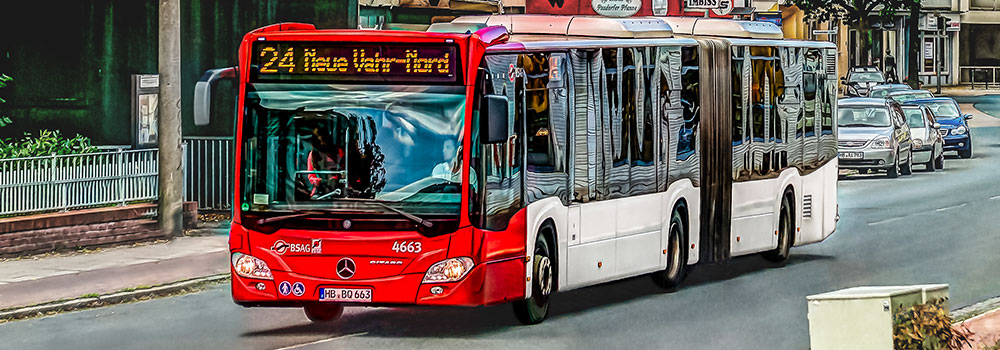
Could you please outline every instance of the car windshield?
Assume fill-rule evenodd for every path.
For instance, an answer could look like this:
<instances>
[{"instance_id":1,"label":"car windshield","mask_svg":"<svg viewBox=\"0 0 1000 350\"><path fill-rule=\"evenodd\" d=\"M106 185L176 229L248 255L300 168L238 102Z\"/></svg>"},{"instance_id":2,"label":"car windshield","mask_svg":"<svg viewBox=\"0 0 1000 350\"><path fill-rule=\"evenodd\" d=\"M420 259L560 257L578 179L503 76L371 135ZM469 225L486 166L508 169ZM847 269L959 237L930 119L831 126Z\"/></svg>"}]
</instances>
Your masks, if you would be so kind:
<instances>
[{"instance_id":1,"label":"car windshield","mask_svg":"<svg viewBox=\"0 0 1000 350\"><path fill-rule=\"evenodd\" d=\"M933 98L932 94L928 92L918 91L912 92L902 92L892 93L889 97L896 101L902 103L919 99Z\"/></svg>"},{"instance_id":2,"label":"car windshield","mask_svg":"<svg viewBox=\"0 0 1000 350\"><path fill-rule=\"evenodd\" d=\"M893 92L907 90L907 88L903 87L888 87L890 88L877 89L870 92L870 97L875 98L883 98Z\"/></svg>"},{"instance_id":3,"label":"car windshield","mask_svg":"<svg viewBox=\"0 0 1000 350\"><path fill-rule=\"evenodd\" d=\"M960 117L960 112L956 105L949 101L944 101L940 102L934 102L923 104L932 110L937 119L951 119Z\"/></svg>"},{"instance_id":4,"label":"car windshield","mask_svg":"<svg viewBox=\"0 0 1000 350\"><path fill-rule=\"evenodd\" d=\"M311 209L365 209L381 206L371 201L406 207L409 212L431 214L458 214L460 206L461 152L465 107L464 88L459 86L341 85L313 84L274 84L252 83L247 86L242 143L242 200L257 211Z\"/></svg>"},{"instance_id":5,"label":"car windshield","mask_svg":"<svg viewBox=\"0 0 1000 350\"><path fill-rule=\"evenodd\" d=\"M840 107L839 111L838 126L843 127L888 127L890 124L888 113L885 107L869 106L852 106L848 107Z\"/></svg>"},{"instance_id":6,"label":"car windshield","mask_svg":"<svg viewBox=\"0 0 1000 350\"><path fill-rule=\"evenodd\" d=\"M885 82L883 75L879 72L855 72L850 75L848 82L852 83L871 82L875 82L880 83Z\"/></svg>"},{"instance_id":7,"label":"car windshield","mask_svg":"<svg viewBox=\"0 0 1000 350\"><path fill-rule=\"evenodd\" d=\"M904 108L903 110L909 127L914 128L920 128L924 127L925 123L925 119L922 112L920 108Z\"/></svg>"}]
</instances>

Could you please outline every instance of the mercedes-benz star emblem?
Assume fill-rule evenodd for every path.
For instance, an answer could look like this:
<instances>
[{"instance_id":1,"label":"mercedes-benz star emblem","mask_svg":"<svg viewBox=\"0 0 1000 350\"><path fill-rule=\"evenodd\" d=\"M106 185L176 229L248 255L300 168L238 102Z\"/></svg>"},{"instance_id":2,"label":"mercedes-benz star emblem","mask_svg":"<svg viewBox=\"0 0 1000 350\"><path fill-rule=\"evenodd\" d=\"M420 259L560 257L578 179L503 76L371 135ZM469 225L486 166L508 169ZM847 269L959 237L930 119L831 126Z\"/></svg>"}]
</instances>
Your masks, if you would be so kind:
<instances>
[{"instance_id":1,"label":"mercedes-benz star emblem","mask_svg":"<svg viewBox=\"0 0 1000 350\"><path fill-rule=\"evenodd\" d=\"M354 276L356 269L356 265L354 261L350 258L344 257L338 261L336 267L336 271L337 275L343 279L349 279Z\"/></svg>"}]
</instances>

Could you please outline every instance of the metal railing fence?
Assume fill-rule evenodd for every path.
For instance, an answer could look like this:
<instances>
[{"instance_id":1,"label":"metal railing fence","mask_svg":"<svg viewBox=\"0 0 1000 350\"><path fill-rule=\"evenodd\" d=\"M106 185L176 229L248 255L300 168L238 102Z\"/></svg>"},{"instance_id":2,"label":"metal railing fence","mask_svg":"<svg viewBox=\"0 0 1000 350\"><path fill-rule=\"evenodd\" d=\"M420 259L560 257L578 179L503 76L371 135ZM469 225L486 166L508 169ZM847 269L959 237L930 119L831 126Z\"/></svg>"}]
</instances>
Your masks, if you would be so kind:
<instances>
[{"instance_id":1,"label":"metal railing fence","mask_svg":"<svg viewBox=\"0 0 1000 350\"><path fill-rule=\"evenodd\" d=\"M185 201L198 201L199 209L218 210L228 210L232 208L234 183L233 168L234 141L232 137L184 137L185 147Z\"/></svg>"},{"instance_id":2,"label":"metal railing fence","mask_svg":"<svg viewBox=\"0 0 1000 350\"><path fill-rule=\"evenodd\" d=\"M1000 73L1000 66L959 66L960 76L960 83L964 85L968 85L974 90L977 86L981 86L986 89L989 89L992 84L995 87L1000 88L1000 80L998 80L998 73Z\"/></svg>"},{"instance_id":3,"label":"metal railing fence","mask_svg":"<svg viewBox=\"0 0 1000 350\"><path fill-rule=\"evenodd\" d=\"M125 151L120 149L117 151L75 155L55 155L44 157L18 158L0 160L0 215L84 208L113 204L123 205L128 202L157 199L158 177L158 151L154 149Z\"/></svg>"}]
</instances>

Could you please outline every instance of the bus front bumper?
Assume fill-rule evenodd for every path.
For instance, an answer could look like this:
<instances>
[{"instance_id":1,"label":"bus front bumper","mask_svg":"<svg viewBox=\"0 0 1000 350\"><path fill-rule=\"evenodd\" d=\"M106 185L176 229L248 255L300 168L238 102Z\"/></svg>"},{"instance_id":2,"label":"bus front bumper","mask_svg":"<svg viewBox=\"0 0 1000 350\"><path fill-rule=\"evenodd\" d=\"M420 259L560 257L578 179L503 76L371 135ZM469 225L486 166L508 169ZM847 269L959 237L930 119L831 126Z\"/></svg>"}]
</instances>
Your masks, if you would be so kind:
<instances>
[{"instance_id":1,"label":"bus front bumper","mask_svg":"<svg viewBox=\"0 0 1000 350\"><path fill-rule=\"evenodd\" d=\"M242 277L231 271L232 280L231 284L233 301L244 307L297 307L313 303L320 302L320 288L347 288L372 289L371 302L345 302L344 305L375 306L398 305L430 305L477 306L501 303L523 299L525 288L525 261L519 257L476 264L460 281L445 283L423 283L424 274L405 274L383 278L364 280L336 280L317 278L294 273L272 270L273 280L264 280ZM278 286L287 281L291 286L300 283L303 288L301 295L291 292L281 293Z\"/></svg>"}]
</instances>

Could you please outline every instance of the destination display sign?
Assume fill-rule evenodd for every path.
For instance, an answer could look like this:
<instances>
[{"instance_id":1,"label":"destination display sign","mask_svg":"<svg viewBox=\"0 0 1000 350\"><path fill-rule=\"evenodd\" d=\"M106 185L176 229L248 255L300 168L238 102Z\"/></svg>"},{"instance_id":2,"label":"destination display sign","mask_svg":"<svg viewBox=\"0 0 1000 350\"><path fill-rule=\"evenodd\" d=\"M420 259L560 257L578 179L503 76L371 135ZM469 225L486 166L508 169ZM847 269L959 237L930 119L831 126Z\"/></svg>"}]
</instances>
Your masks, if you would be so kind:
<instances>
[{"instance_id":1,"label":"destination display sign","mask_svg":"<svg viewBox=\"0 0 1000 350\"><path fill-rule=\"evenodd\" d=\"M451 45L387 44L316 42L258 42L253 45L251 64L251 81L317 80L350 81L421 82L449 83L457 81L457 47Z\"/></svg>"}]
</instances>

